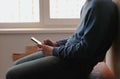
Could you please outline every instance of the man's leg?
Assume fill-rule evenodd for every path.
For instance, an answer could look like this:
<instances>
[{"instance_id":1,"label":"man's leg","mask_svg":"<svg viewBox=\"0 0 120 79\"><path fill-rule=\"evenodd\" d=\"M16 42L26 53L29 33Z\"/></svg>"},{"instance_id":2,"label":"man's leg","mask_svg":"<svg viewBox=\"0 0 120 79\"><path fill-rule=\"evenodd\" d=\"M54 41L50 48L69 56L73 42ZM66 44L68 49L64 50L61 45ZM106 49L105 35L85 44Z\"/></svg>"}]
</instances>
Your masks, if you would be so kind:
<instances>
[{"instance_id":1,"label":"man's leg","mask_svg":"<svg viewBox=\"0 0 120 79\"><path fill-rule=\"evenodd\" d=\"M27 62L16 65L9 69L9 70L6 75L6 79L56 79L63 78L63 74L65 74L64 69L65 68L62 68L61 62L59 58L52 56L48 56L46 57L42 57L42 58Z\"/></svg>"},{"instance_id":2,"label":"man's leg","mask_svg":"<svg viewBox=\"0 0 120 79\"><path fill-rule=\"evenodd\" d=\"M13 65L17 65L22 63L30 61L44 57L44 54L43 56L42 51L40 51L35 53L34 53L24 57L17 60L13 63Z\"/></svg>"},{"instance_id":3,"label":"man's leg","mask_svg":"<svg viewBox=\"0 0 120 79\"><path fill-rule=\"evenodd\" d=\"M53 56L47 56L45 57L44 57L34 60L23 63L16 65L9 69L7 73L6 74L6 79L85 79L85 76L86 78L91 70L92 69L90 69L86 66L82 66L82 64L70 64L65 61L62 60L57 57Z\"/></svg>"}]
</instances>

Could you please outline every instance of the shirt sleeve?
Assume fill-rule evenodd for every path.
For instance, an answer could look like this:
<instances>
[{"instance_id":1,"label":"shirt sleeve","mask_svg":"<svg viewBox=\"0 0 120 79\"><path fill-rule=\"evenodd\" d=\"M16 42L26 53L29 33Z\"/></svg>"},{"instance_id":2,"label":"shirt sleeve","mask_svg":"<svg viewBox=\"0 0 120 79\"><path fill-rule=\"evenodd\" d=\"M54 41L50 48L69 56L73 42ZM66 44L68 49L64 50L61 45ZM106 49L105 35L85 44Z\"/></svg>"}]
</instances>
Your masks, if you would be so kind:
<instances>
[{"instance_id":1,"label":"shirt sleeve","mask_svg":"<svg viewBox=\"0 0 120 79\"><path fill-rule=\"evenodd\" d=\"M61 39L63 40L56 41L59 46L65 45L68 39L67 38L65 39Z\"/></svg>"},{"instance_id":2,"label":"shirt sleeve","mask_svg":"<svg viewBox=\"0 0 120 79\"><path fill-rule=\"evenodd\" d=\"M64 59L71 59L71 58L75 58L81 56L81 57L86 57L86 56L89 56L85 54L84 52L85 52L86 49L87 47L87 43L85 41L83 42L82 40L81 42L74 45L71 45L71 46L60 46L60 47L54 47L54 49L53 49L53 54L54 56L57 56ZM84 54L83 54L84 53Z\"/></svg>"},{"instance_id":3,"label":"shirt sleeve","mask_svg":"<svg viewBox=\"0 0 120 79\"><path fill-rule=\"evenodd\" d=\"M55 47L53 50L53 55L56 56L57 56L64 59L79 58L89 58L90 56L88 52L87 54L88 47L89 45L87 44L89 44L84 34L82 38L81 36L81 40L77 43L69 46L64 45L66 46ZM91 31L94 31L92 29L92 25L93 27L96 20L96 18L93 12L93 10L92 10L88 11L88 12L85 18L86 19L85 23L85 27L89 27L86 32L86 34Z\"/></svg>"}]
</instances>

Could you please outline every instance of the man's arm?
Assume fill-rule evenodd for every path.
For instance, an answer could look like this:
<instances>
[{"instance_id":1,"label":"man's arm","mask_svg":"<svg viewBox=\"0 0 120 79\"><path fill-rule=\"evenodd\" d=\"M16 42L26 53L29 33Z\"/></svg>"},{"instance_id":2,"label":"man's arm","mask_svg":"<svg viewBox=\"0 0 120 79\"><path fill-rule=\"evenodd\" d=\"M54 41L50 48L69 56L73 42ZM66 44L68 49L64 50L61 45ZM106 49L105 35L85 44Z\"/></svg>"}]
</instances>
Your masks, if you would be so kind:
<instances>
[{"instance_id":1,"label":"man's arm","mask_svg":"<svg viewBox=\"0 0 120 79\"><path fill-rule=\"evenodd\" d=\"M56 56L57 56L64 59L79 58L86 58L90 57L91 53L90 56L88 52L87 53L88 48L89 44L88 46L89 42L86 38L86 35L88 38L88 34L90 36L94 36L95 39L97 37L93 35L97 34L95 33L90 32L95 30L91 30L94 29L92 28L97 26L94 26L94 25L96 21L96 17L94 13L93 9L89 9L91 10L88 10L88 12L85 17L84 27L86 27L85 29L85 31L87 27L88 29L86 30L89 32L84 31L86 32L81 38L80 40L79 38L79 42L75 44L69 46L67 45L58 47L54 47L53 51L53 55ZM91 41L94 43L93 41L95 40Z\"/></svg>"},{"instance_id":2,"label":"man's arm","mask_svg":"<svg viewBox=\"0 0 120 79\"><path fill-rule=\"evenodd\" d=\"M57 41L55 42L60 46L65 45L68 39L66 39L68 38Z\"/></svg>"},{"instance_id":3,"label":"man's arm","mask_svg":"<svg viewBox=\"0 0 120 79\"><path fill-rule=\"evenodd\" d=\"M85 53L87 49L87 43L84 41L82 41L74 45L69 46L65 46L55 47L53 49L53 55L56 56L57 56L61 58L66 59L78 58L80 56L82 57L80 58L85 57L90 55L86 55L87 53L85 55Z\"/></svg>"}]
</instances>

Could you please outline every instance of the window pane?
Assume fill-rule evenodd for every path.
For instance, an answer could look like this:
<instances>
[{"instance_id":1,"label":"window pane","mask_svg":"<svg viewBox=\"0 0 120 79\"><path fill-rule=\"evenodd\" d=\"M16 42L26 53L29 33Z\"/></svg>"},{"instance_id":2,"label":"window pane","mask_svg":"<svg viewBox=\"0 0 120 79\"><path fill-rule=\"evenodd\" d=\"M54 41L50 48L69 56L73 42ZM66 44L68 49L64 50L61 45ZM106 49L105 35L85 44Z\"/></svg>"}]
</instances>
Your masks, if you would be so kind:
<instances>
[{"instance_id":1,"label":"window pane","mask_svg":"<svg viewBox=\"0 0 120 79\"><path fill-rule=\"evenodd\" d=\"M0 22L3 23L12 22L10 23L15 22L39 22L40 18L39 20L39 0L0 0Z\"/></svg>"},{"instance_id":2,"label":"window pane","mask_svg":"<svg viewBox=\"0 0 120 79\"><path fill-rule=\"evenodd\" d=\"M82 7L86 0L50 0L50 18L53 19L73 19L80 18L80 12Z\"/></svg>"}]
</instances>

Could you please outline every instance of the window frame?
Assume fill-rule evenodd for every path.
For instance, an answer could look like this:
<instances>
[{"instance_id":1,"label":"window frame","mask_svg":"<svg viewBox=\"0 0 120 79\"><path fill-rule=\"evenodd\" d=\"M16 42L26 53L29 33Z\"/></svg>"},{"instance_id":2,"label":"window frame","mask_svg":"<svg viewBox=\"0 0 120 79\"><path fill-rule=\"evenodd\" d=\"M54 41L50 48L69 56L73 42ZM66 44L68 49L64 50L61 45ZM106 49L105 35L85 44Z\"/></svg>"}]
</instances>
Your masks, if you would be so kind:
<instances>
[{"instance_id":1,"label":"window frame","mask_svg":"<svg viewBox=\"0 0 120 79\"><path fill-rule=\"evenodd\" d=\"M40 22L35 22L31 23L33 22L19 23L0 23L0 28L53 28L51 27L56 28L75 28L78 23L79 23L80 19L50 19L49 17L50 13L49 15L50 12L49 9L50 11L49 6L49 1L51 0L39 0L40 4Z\"/></svg>"},{"instance_id":2,"label":"window frame","mask_svg":"<svg viewBox=\"0 0 120 79\"><path fill-rule=\"evenodd\" d=\"M44 17L45 21L46 19L45 24L50 25L73 25L71 26L78 24L80 19L50 19L50 7L49 9L50 5L50 0L44 0L44 3L47 3L43 5L46 5L44 7L47 9L45 13L46 17Z\"/></svg>"},{"instance_id":3,"label":"window frame","mask_svg":"<svg viewBox=\"0 0 120 79\"><path fill-rule=\"evenodd\" d=\"M13 28L11 29L16 28L37 28L43 25L43 22L42 17L43 19L42 14L41 8L42 6L42 0L39 0L39 1L40 6L39 4L40 8L39 12L40 10L39 15L40 15L39 19L40 17L40 22L19 22L21 23L17 22L10 23L8 22L9 23L6 22L0 23L0 27L1 29L6 28Z\"/></svg>"}]
</instances>

